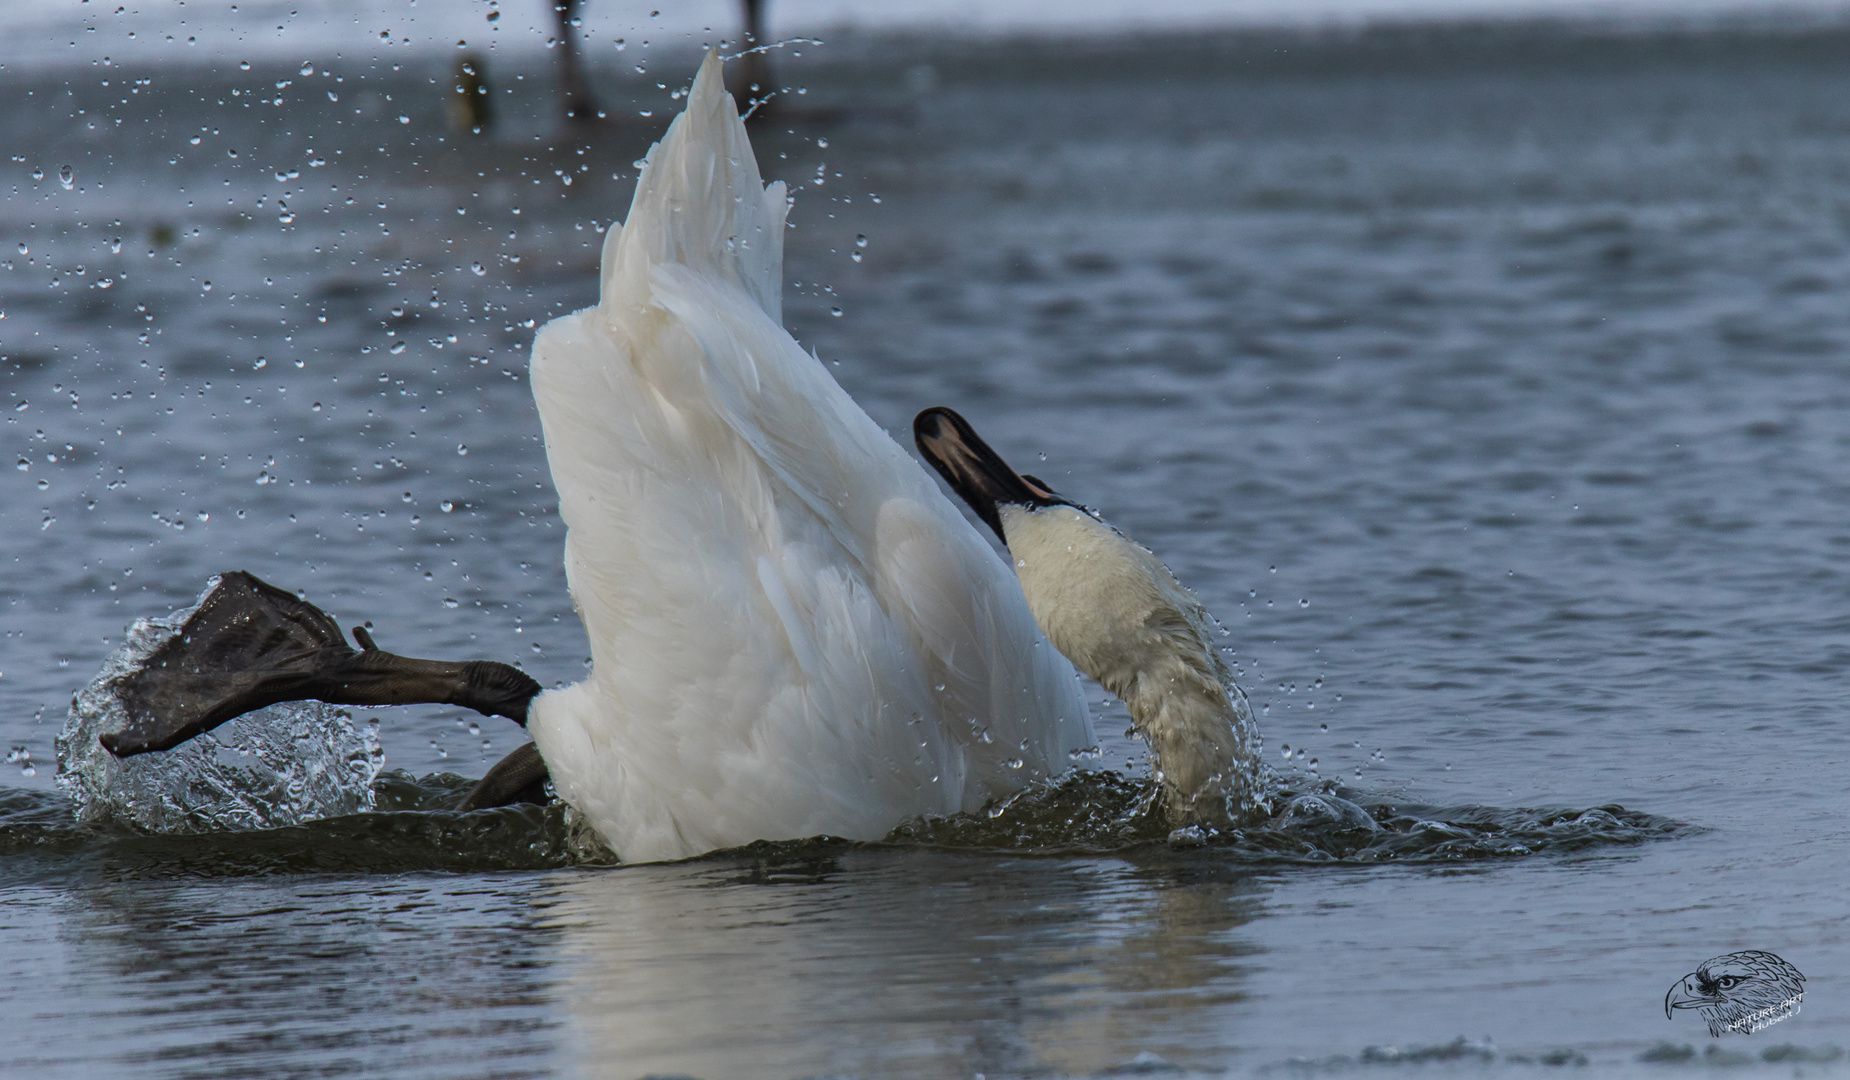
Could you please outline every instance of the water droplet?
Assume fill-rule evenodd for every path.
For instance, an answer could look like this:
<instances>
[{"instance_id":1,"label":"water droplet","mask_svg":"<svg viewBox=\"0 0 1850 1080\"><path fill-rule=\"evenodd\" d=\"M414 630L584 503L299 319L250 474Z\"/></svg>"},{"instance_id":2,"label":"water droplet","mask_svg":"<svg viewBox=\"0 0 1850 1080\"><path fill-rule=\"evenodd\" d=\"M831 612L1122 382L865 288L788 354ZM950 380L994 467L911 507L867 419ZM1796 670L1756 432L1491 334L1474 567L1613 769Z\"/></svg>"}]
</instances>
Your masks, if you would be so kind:
<instances>
[{"instance_id":1,"label":"water droplet","mask_svg":"<svg viewBox=\"0 0 1850 1080\"><path fill-rule=\"evenodd\" d=\"M401 125L407 125L410 123L410 119L408 115L399 115L398 120Z\"/></svg>"},{"instance_id":2,"label":"water droplet","mask_svg":"<svg viewBox=\"0 0 1850 1080\"><path fill-rule=\"evenodd\" d=\"M407 343L401 340L394 342L392 346L388 350L391 355L400 355L407 349Z\"/></svg>"},{"instance_id":3,"label":"water droplet","mask_svg":"<svg viewBox=\"0 0 1850 1080\"><path fill-rule=\"evenodd\" d=\"M20 242L17 247L18 253L21 255L25 255L29 254L29 248L27 244L23 242Z\"/></svg>"},{"instance_id":4,"label":"water droplet","mask_svg":"<svg viewBox=\"0 0 1850 1080\"><path fill-rule=\"evenodd\" d=\"M44 177L43 169L35 166L30 175L34 181L41 181Z\"/></svg>"},{"instance_id":5,"label":"water droplet","mask_svg":"<svg viewBox=\"0 0 1850 1080\"><path fill-rule=\"evenodd\" d=\"M62 187L66 190L70 190L74 188L74 171L69 164L61 166L59 173L59 180Z\"/></svg>"},{"instance_id":6,"label":"water droplet","mask_svg":"<svg viewBox=\"0 0 1850 1080\"><path fill-rule=\"evenodd\" d=\"M446 597L443 601L444 607L448 609L456 609L459 605L459 601L452 597Z\"/></svg>"},{"instance_id":7,"label":"water droplet","mask_svg":"<svg viewBox=\"0 0 1850 1080\"><path fill-rule=\"evenodd\" d=\"M486 274L486 268L479 262L472 262L470 269L475 276L482 276Z\"/></svg>"},{"instance_id":8,"label":"water droplet","mask_svg":"<svg viewBox=\"0 0 1850 1080\"><path fill-rule=\"evenodd\" d=\"M499 20L501 13L497 10L492 10L487 13L486 20L491 23L497 22Z\"/></svg>"},{"instance_id":9,"label":"water droplet","mask_svg":"<svg viewBox=\"0 0 1850 1080\"><path fill-rule=\"evenodd\" d=\"M248 61L241 61L238 68L242 71L248 71L252 68Z\"/></svg>"},{"instance_id":10,"label":"water droplet","mask_svg":"<svg viewBox=\"0 0 1850 1080\"><path fill-rule=\"evenodd\" d=\"M855 243L856 248L865 249L868 244L868 238L864 235L857 235Z\"/></svg>"},{"instance_id":11,"label":"water droplet","mask_svg":"<svg viewBox=\"0 0 1850 1080\"><path fill-rule=\"evenodd\" d=\"M468 452L468 449L465 444L458 444L457 453L460 456L466 456Z\"/></svg>"},{"instance_id":12,"label":"water droplet","mask_svg":"<svg viewBox=\"0 0 1850 1080\"><path fill-rule=\"evenodd\" d=\"M315 71L313 64L305 61L299 70L299 75L304 76L312 76Z\"/></svg>"},{"instance_id":13,"label":"water droplet","mask_svg":"<svg viewBox=\"0 0 1850 1080\"><path fill-rule=\"evenodd\" d=\"M454 503L448 500L443 500L439 505L441 512L446 513L452 512L454 508Z\"/></svg>"},{"instance_id":14,"label":"water droplet","mask_svg":"<svg viewBox=\"0 0 1850 1080\"><path fill-rule=\"evenodd\" d=\"M844 311L839 307L831 307L830 312L833 317L842 317Z\"/></svg>"},{"instance_id":15,"label":"water droplet","mask_svg":"<svg viewBox=\"0 0 1850 1080\"><path fill-rule=\"evenodd\" d=\"M1300 608L1308 608L1309 604L1308 599L1300 599L1299 604Z\"/></svg>"}]
</instances>

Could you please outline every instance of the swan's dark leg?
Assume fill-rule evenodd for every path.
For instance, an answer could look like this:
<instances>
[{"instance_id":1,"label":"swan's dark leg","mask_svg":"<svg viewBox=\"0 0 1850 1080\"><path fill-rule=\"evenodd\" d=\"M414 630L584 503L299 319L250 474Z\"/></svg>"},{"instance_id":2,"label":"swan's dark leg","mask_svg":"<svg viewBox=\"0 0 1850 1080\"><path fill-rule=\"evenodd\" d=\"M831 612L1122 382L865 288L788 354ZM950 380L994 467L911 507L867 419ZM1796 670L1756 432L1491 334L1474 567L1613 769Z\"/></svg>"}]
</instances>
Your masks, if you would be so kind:
<instances>
[{"instance_id":1,"label":"swan's dark leg","mask_svg":"<svg viewBox=\"0 0 1850 1080\"><path fill-rule=\"evenodd\" d=\"M763 124L778 107L773 98L775 91L767 52L758 50L769 44L765 31L764 20L766 0L742 0L743 32L738 83L734 93L742 109L751 109L753 102L759 103L746 119Z\"/></svg>"},{"instance_id":2,"label":"swan's dark leg","mask_svg":"<svg viewBox=\"0 0 1850 1080\"><path fill-rule=\"evenodd\" d=\"M523 803L543 804L549 801L545 789L549 776L548 770L535 745L529 742L511 752L489 770L485 776L472 787L458 807L461 812Z\"/></svg>"},{"instance_id":3,"label":"swan's dark leg","mask_svg":"<svg viewBox=\"0 0 1850 1080\"><path fill-rule=\"evenodd\" d=\"M468 52L458 57L453 77L450 107L452 126L461 131L483 134L489 130L493 122L492 95L488 92L485 60L480 53Z\"/></svg>"},{"instance_id":4,"label":"swan's dark leg","mask_svg":"<svg viewBox=\"0 0 1850 1080\"><path fill-rule=\"evenodd\" d=\"M104 747L118 756L169 749L244 713L279 702L314 699L334 704L371 706L428 703L454 704L525 724L528 703L542 688L519 669L493 661L445 662L408 658L378 650L365 630L354 628L360 652L346 645L335 622L320 609L243 571L226 573L175 637L154 652L142 667L118 679L115 690L130 719L124 730L100 736Z\"/></svg>"},{"instance_id":5,"label":"swan's dark leg","mask_svg":"<svg viewBox=\"0 0 1850 1080\"><path fill-rule=\"evenodd\" d=\"M573 24L577 0L551 0L557 26L557 39L560 52L560 69L561 87L565 100L565 114L568 119L581 122L598 120L599 110L589 91L580 67L577 44L577 29Z\"/></svg>"}]
</instances>

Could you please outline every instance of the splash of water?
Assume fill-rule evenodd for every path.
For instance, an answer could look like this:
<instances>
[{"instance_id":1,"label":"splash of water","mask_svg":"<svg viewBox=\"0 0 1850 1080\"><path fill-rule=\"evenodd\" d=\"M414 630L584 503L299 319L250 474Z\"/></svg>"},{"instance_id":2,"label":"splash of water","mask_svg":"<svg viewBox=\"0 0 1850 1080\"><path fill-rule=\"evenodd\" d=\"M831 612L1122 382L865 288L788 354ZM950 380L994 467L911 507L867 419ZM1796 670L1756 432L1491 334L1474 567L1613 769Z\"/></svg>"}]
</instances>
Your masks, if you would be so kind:
<instances>
[{"instance_id":1,"label":"splash of water","mask_svg":"<svg viewBox=\"0 0 1850 1080\"><path fill-rule=\"evenodd\" d=\"M1169 832L1153 780L1100 771L1077 773L1030 789L990 811L910 822L873 847L899 849L923 847L1002 853L1102 853L1253 865L1447 864L1593 851L1688 835L1698 828L1619 807L1553 810L1412 806L1362 797L1355 803L1331 794L1279 794L1284 808L1262 828L1192 838ZM103 863L116 875L212 877L278 873L484 872L615 865L621 860L564 804L510 806L461 814L454 809L473 781L448 773L419 777L388 770L374 780L373 811L269 829L152 835L133 823L73 823L67 799L47 792L0 788L0 875L13 882ZM758 843L702 856L706 860L801 861L859 846L847 840L819 838Z\"/></svg>"},{"instance_id":2,"label":"splash of water","mask_svg":"<svg viewBox=\"0 0 1850 1080\"><path fill-rule=\"evenodd\" d=\"M129 718L116 692L119 681L142 666L161 645L173 638L219 581L215 576L193 606L159 619L139 619L129 628L125 644L106 660L94 679L75 695L66 723L56 741L59 785L73 801L79 823L119 822L158 832L199 832L272 828L371 810L375 804L374 781L383 766L384 752L370 725L355 725L345 711L317 702L283 703L252 712L169 751L118 759L99 744L98 736L125 728Z\"/></svg>"},{"instance_id":3,"label":"splash of water","mask_svg":"<svg viewBox=\"0 0 1850 1080\"><path fill-rule=\"evenodd\" d=\"M1157 802L1156 780L1106 771L1075 772L1037 785L979 814L922 818L899 827L888 838L889 843L1035 852L1105 852L1166 845L1173 849L1203 849L1204 857L1256 863L1391 862L1444 862L1529 856L1670 838L1693 830L1682 823L1614 805L1585 809L1460 806L1441 807L1393 802L1355 792L1272 790L1277 811L1260 826L1233 830L1171 829Z\"/></svg>"}]
</instances>

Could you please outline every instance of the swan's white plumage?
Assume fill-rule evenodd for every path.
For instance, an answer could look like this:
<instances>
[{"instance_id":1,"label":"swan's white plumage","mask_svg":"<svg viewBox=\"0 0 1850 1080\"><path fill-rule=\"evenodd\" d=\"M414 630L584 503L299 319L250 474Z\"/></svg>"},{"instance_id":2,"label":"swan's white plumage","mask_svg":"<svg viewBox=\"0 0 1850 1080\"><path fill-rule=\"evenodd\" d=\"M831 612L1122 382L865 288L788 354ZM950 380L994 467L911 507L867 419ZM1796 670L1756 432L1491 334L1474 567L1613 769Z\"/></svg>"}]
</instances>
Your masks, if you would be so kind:
<instances>
[{"instance_id":1,"label":"swan's white plumage","mask_svg":"<svg viewBox=\"0 0 1850 1080\"><path fill-rule=\"evenodd\" d=\"M781 327L780 273L786 199L782 183L764 186L716 57L709 54L680 115L645 164L625 226L613 226L604 247L600 304L546 325L534 344L531 378L566 527L566 576L589 638L594 671L584 683L538 696L528 724L558 790L626 860L674 858L759 839L828 834L872 840L917 814L967 811L1067 767L1070 754L1094 741L1074 670L1040 635L1011 572L921 470Z\"/></svg>"}]
</instances>

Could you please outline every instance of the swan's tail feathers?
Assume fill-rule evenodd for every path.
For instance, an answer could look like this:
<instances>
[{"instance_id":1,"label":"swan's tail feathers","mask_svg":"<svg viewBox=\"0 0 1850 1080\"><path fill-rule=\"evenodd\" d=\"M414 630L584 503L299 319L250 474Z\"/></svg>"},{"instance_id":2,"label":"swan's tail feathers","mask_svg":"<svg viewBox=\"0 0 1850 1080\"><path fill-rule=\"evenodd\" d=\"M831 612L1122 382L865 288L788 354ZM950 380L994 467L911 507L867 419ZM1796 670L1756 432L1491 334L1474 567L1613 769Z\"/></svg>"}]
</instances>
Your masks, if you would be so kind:
<instances>
[{"instance_id":1,"label":"swan's tail feathers","mask_svg":"<svg viewBox=\"0 0 1850 1080\"><path fill-rule=\"evenodd\" d=\"M443 662L408 658L378 650L364 630L355 628L360 652L345 644L335 621L317 607L244 571L225 572L173 637L153 651L139 667L118 677L112 685L130 721L124 729L101 735L103 747L119 757L169 749L245 713L280 702L313 699L340 705L454 704L525 723L528 703L541 686L520 670L493 661Z\"/></svg>"},{"instance_id":2,"label":"swan's tail feathers","mask_svg":"<svg viewBox=\"0 0 1850 1080\"><path fill-rule=\"evenodd\" d=\"M742 287L773 321L781 325L781 267L784 223L788 205L783 182L764 185L734 99L726 92L718 52L709 50L691 87L686 108L646 157L625 225L605 244L600 304L609 309L640 307L650 302L650 268L670 264L684 266L702 276L714 276Z\"/></svg>"}]
</instances>

